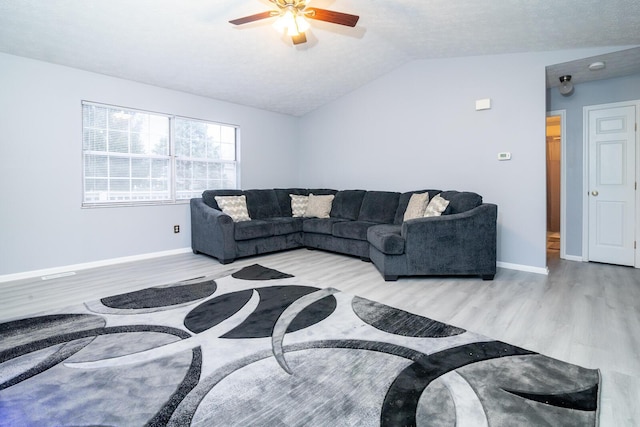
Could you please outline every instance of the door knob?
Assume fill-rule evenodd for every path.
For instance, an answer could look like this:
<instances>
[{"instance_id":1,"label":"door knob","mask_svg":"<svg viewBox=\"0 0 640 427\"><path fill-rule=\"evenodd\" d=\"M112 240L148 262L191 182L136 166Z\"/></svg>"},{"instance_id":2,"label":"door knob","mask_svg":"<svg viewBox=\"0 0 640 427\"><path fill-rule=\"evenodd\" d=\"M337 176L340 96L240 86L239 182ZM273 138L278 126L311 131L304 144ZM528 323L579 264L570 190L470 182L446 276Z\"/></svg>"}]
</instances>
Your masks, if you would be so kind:
<instances>
[{"instance_id":1,"label":"door knob","mask_svg":"<svg viewBox=\"0 0 640 427\"><path fill-rule=\"evenodd\" d=\"M594 196L598 196L599 194L599 192L595 190L591 192L591 195Z\"/></svg>"}]
</instances>

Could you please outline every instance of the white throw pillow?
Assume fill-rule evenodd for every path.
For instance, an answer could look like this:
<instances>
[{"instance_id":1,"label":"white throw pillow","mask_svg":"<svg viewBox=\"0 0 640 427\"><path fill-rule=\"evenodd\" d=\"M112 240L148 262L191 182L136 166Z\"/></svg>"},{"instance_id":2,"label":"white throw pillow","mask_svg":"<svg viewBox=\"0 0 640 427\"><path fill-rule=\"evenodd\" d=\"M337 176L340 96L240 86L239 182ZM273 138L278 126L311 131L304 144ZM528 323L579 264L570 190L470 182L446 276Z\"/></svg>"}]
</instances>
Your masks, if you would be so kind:
<instances>
[{"instance_id":1,"label":"white throw pillow","mask_svg":"<svg viewBox=\"0 0 640 427\"><path fill-rule=\"evenodd\" d=\"M424 214L424 217L428 217L441 216L442 212L446 209L449 204L449 201L443 198L438 194L432 198L427 207Z\"/></svg>"},{"instance_id":2,"label":"white throw pillow","mask_svg":"<svg viewBox=\"0 0 640 427\"><path fill-rule=\"evenodd\" d=\"M251 219L248 213L245 194L240 196L215 196L215 199L222 212L230 216L234 222L250 221Z\"/></svg>"},{"instance_id":3,"label":"white throw pillow","mask_svg":"<svg viewBox=\"0 0 640 427\"><path fill-rule=\"evenodd\" d=\"M333 200L335 195L319 195L317 196L311 193L308 198L308 203L304 217L313 218L329 218Z\"/></svg>"},{"instance_id":4,"label":"white throw pillow","mask_svg":"<svg viewBox=\"0 0 640 427\"><path fill-rule=\"evenodd\" d=\"M424 217L425 210L426 210L429 199L429 192L419 193L412 194L406 210L404 214L403 221Z\"/></svg>"},{"instance_id":5,"label":"white throw pillow","mask_svg":"<svg viewBox=\"0 0 640 427\"><path fill-rule=\"evenodd\" d=\"M290 194L291 201L292 217L303 217L306 211L309 199L309 197L304 195L298 195Z\"/></svg>"}]
</instances>

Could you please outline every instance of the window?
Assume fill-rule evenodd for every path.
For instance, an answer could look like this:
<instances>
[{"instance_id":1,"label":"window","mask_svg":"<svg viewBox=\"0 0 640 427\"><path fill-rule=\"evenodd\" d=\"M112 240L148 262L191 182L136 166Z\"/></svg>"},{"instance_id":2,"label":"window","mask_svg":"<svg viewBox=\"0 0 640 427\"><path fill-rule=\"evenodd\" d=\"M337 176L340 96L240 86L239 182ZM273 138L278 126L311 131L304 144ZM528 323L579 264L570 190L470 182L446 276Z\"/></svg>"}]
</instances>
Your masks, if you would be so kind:
<instances>
[{"instance_id":1,"label":"window","mask_svg":"<svg viewBox=\"0 0 640 427\"><path fill-rule=\"evenodd\" d=\"M115 205L119 204L172 203L188 200L193 197L199 197L204 189L237 188L237 127L169 115L83 102L83 206Z\"/></svg>"},{"instance_id":2,"label":"window","mask_svg":"<svg viewBox=\"0 0 640 427\"><path fill-rule=\"evenodd\" d=\"M199 197L204 189L236 188L236 133L234 127L181 118L175 118L176 181L176 199L189 199L193 197Z\"/></svg>"}]
</instances>

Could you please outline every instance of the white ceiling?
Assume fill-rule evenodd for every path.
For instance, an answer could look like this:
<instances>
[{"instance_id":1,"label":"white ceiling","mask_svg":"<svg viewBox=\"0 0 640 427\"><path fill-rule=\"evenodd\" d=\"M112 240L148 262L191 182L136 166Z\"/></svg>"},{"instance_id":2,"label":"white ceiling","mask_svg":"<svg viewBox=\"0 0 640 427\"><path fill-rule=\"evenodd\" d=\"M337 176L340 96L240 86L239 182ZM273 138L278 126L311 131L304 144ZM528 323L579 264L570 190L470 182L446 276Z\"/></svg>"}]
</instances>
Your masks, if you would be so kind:
<instances>
[{"instance_id":1,"label":"white ceiling","mask_svg":"<svg viewBox=\"0 0 640 427\"><path fill-rule=\"evenodd\" d=\"M306 34L310 42L295 47L272 28L270 19L234 28L228 20L272 9L266 0L0 0L0 52L23 56L277 112L299 116L337 98L411 60L420 59L582 48L587 47L640 45L640 8L637 0L431 0L311 0L309 5L359 15L360 19L355 29L311 20L312 29Z\"/></svg>"}]
</instances>

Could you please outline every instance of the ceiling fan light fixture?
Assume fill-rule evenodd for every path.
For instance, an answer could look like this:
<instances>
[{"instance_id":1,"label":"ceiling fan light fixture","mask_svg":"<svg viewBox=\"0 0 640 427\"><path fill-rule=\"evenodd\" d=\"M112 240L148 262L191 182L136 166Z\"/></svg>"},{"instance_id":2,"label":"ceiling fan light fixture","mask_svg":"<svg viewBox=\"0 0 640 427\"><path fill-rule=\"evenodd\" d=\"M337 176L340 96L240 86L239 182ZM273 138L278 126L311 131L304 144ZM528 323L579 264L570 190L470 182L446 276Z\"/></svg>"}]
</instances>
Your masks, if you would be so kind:
<instances>
[{"instance_id":1,"label":"ceiling fan light fixture","mask_svg":"<svg viewBox=\"0 0 640 427\"><path fill-rule=\"evenodd\" d=\"M297 36L309 29L310 25L303 17L297 13L297 10L287 8L274 23L273 26L277 31L283 34L285 33L289 36Z\"/></svg>"},{"instance_id":2,"label":"ceiling fan light fixture","mask_svg":"<svg viewBox=\"0 0 640 427\"><path fill-rule=\"evenodd\" d=\"M299 32L303 33L307 31L310 27L310 25L302 15L298 15L296 18L296 22L297 26Z\"/></svg>"},{"instance_id":3,"label":"ceiling fan light fixture","mask_svg":"<svg viewBox=\"0 0 640 427\"><path fill-rule=\"evenodd\" d=\"M295 20L292 14L288 9L279 16L273 24L273 27L279 32L283 34L288 33L290 27L295 28Z\"/></svg>"},{"instance_id":4,"label":"ceiling fan light fixture","mask_svg":"<svg viewBox=\"0 0 640 427\"><path fill-rule=\"evenodd\" d=\"M308 0L267 0L274 5L277 9L254 14L235 19L228 21L233 25L242 25L269 18L277 18L273 25L277 31L290 37L294 45L308 42L305 33L310 27L310 24L306 18L316 21L322 21L334 24L351 27L355 27L360 16L325 9L315 8L307 8Z\"/></svg>"},{"instance_id":5,"label":"ceiling fan light fixture","mask_svg":"<svg viewBox=\"0 0 640 427\"><path fill-rule=\"evenodd\" d=\"M559 78L560 82L559 91L563 96L568 96L572 94L574 89L573 85L571 81L571 75L564 75L560 77Z\"/></svg>"}]
</instances>

